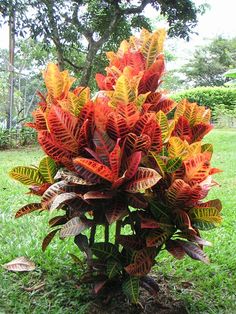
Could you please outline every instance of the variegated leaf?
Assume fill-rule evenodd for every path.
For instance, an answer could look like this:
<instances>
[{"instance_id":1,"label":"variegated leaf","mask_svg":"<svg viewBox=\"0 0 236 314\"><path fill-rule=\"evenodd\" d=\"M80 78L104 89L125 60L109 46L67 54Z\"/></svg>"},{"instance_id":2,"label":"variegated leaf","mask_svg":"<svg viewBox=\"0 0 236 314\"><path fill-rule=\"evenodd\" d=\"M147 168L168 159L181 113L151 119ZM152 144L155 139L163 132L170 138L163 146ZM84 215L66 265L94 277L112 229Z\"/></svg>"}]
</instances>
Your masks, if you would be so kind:
<instances>
[{"instance_id":1,"label":"variegated leaf","mask_svg":"<svg viewBox=\"0 0 236 314\"><path fill-rule=\"evenodd\" d=\"M137 277L130 276L123 282L122 287L122 289L125 294L131 302L135 304L138 302L139 294L139 287L140 279Z\"/></svg>"},{"instance_id":2,"label":"variegated leaf","mask_svg":"<svg viewBox=\"0 0 236 314\"><path fill-rule=\"evenodd\" d=\"M50 243L54 237L55 235L60 229L56 229L52 231L51 231L44 239L42 243L42 249L43 253L45 251L47 247Z\"/></svg>"},{"instance_id":3,"label":"variegated leaf","mask_svg":"<svg viewBox=\"0 0 236 314\"><path fill-rule=\"evenodd\" d=\"M147 168L139 167L135 175L130 182L125 185L125 190L129 192L134 193L142 191L146 191L145 190L150 188L156 184L161 178L161 177L158 172L150 168Z\"/></svg>"},{"instance_id":4,"label":"variegated leaf","mask_svg":"<svg viewBox=\"0 0 236 314\"><path fill-rule=\"evenodd\" d=\"M57 166L55 162L51 157L47 156L40 161L39 165L39 169L38 169L40 173L43 177L45 181L45 182L50 183L54 183L54 178L57 172L58 167Z\"/></svg>"},{"instance_id":5,"label":"variegated leaf","mask_svg":"<svg viewBox=\"0 0 236 314\"><path fill-rule=\"evenodd\" d=\"M91 226L86 222L82 221L79 217L75 217L71 219L70 219L62 228L60 231L60 238L66 238L64 237L74 236L78 235L85 230Z\"/></svg>"},{"instance_id":6,"label":"variegated leaf","mask_svg":"<svg viewBox=\"0 0 236 314\"><path fill-rule=\"evenodd\" d=\"M42 209L42 207L41 203L32 203L28 204L19 209L15 215L15 218L18 218L22 216L32 212L38 210Z\"/></svg>"},{"instance_id":7,"label":"variegated leaf","mask_svg":"<svg viewBox=\"0 0 236 314\"><path fill-rule=\"evenodd\" d=\"M40 185L44 183L45 183L44 179L38 170L34 167L20 166L16 166L18 167L14 167L9 173L10 177L26 185Z\"/></svg>"},{"instance_id":8,"label":"variegated leaf","mask_svg":"<svg viewBox=\"0 0 236 314\"><path fill-rule=\"evenodd\" d=\"M21 257L19 257L1 266L4 268L10 271L18 272L27 271L33 271L36 267L34 263L35 262L33 262L27 258L23 256Z\"/></svg>"}]
</instances>

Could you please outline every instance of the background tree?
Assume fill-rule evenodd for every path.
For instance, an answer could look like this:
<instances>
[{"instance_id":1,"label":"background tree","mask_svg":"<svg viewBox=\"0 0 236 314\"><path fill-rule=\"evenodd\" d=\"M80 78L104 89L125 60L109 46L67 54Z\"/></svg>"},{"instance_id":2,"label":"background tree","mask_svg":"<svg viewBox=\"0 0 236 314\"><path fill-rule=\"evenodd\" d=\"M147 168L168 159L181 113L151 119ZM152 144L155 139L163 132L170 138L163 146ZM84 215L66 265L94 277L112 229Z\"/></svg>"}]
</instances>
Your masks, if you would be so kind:
<instances>
[{"instance_id":1,"label":"background tree","mask_svg":"<svg viewBox=\"0 0 236 314\"><path fill-rule=\"evenodd\" d=\"M36 92L39 88L43 88L41 80L41 70L50 59L53 59L54 55L54 51L46 52L42 43L38 43L31 39L19 40L16 47L14 69L14 97L15 99L12 114L13 126L15 126L26 119L28 117L35 106L38 100L36 96ZM9 66L8 53L7 49L0 49L0 120L4 127L4 122L8 117L9 113L8 106L8 91L9 87L8 70Z\"/></svg>"},{"instance_id":2,"label":"background tree","mask_svg":"<svg viewBox=\"0 0 236 314\"><path fill-rule=\"evenodd\" d=\"M0 10L2 13L2 22L8 18L10 12L14 7L16 22L16 32L18 36L23 37L29 36L45 43L48 50L53 46L56 52L56 56L61 69L70 67L80 77L82 85L87 85L94 69L96 73L99 69L104 67L104 59L100 58L104 50L116 49L118 42L129 36L133 30L143 27L150 29L149 19L144 16L144 9L149 4L157 11L161 12L166 18L170 26L169 35L188 39L190 34L197 23L197 14L204 11L204 6L196 7L194 3L190 0L177 1L167 0L140 0L136 2L119 0L115 1L109 0L72 0L68 1L60 0L34 0L30 1L22 0L1 0Z\"/></svg>"},{"instance_id":3,"label":"background tree","mask_svg":"<svg viewBox=\"0 0 236 314\"><path fill-rule=\"evenodd\" d=\"M187 80L192 82L194 86L220 86L224 84L226 80L223 74L230 68L236 68L236 38L228 39L221 37L217 37L209 44L202 47L197 48L192 59L183 67L183 72L187 75Z\"/></svg>"}]
</instances>

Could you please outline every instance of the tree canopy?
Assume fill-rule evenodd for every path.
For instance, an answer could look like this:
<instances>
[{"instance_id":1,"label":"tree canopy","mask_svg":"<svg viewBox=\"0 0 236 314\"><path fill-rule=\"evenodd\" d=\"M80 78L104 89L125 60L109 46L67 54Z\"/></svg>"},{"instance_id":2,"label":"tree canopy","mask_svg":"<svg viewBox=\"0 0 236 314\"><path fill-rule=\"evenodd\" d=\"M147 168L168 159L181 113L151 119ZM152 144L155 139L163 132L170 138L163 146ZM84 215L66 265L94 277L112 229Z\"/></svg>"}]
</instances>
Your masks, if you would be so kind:
<instances>
[{"instance_id":1,"label":"tree canopy","mask_svg":"<svg viewBox=\"0 0 236 314\"><path fill-rule=\"evenodd\" d=\"M228 39L221 37L216 37L210 44L197 48L192 59L184 66L183 70L187 77L188 81L192 82L194 86L222 86L225 82L225 78L223 74L229 69L236 67L236 38Z\"/></svg>"},{"instance_id":2,"label":"tree canopy","mask_svg":"<svg viewBox=\"0 0 236 314\"><path fill-rule=\"evenodd\" d=\"M150 30L150 20L144 16L144 10L147 5L151 5L156 12L159 11L167 20L169 24L169 36L174 36L188 39L194 28L197 23L197 14L204 12L204 6L196 7L194 3L190 0L175 1L169 0L141 0L137 1L111 0L56 0L34 0L30 1L22 0L2 0L0 6L0 23L6 22L10 16L14 15L15 21L15 32L17 36L25 38L30 36L45 44L46 49L54 48L56 52L56 57L61 70L65 67L72 69L74 73L80 77L82 85L86 85L90 79L92 72L97 71L104 67L104 50L117 49L117 43L131 35L132 31L144 27Z\"/></svg>"}]
</instances>

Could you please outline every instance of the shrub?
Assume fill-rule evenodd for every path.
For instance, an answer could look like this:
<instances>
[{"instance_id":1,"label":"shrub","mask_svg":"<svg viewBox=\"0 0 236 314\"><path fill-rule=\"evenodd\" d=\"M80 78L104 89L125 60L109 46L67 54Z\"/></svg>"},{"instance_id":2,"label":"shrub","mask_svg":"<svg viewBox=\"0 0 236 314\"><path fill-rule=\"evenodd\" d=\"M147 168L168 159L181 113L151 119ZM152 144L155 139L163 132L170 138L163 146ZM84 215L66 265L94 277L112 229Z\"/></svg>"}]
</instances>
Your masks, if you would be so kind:
<instances>
[{"instance_id":1,"label":"shrub","mask_svg":"<svg viewBox=\"0 0 236 314\"><path fill-rule=\"evenodd\" d=\"M211 130L209 109L184 101L177 104L157 91L164 69L164 58L162 52L165 32L160 30L153 33L143 30L139 38L131 37L129 41L123 41L117 53L112 52L106 53L110 63L106 69L107 75L97 74L96 78L101 91L91 100L88 88L80 87L71 90L71 86L74 81L66 71L60 72L56 65L50 63L43 75L47 89L47 95L43 96L34 114L34 122L27 124L37 130L39 143L47 155L40 162L38 167L19 166L11 170L10 175L15 179L30 187L31 193L41 196L41 201L37 203L27 204L16 213L17 218L36 210L51 212L62 209L65 213L52 218L49 222L52 230L45 238L42 245L44 251L54 236L58 233L62 239L72 236L78 248L86 254L88 269L81 282L92 283L95 293L118 282L127 296L134 303L138 302L139 285L156 294L158 285L148 275L161 249L165 249L177 259L182 259L185 255L208 264L209 260L202 248L210 243L200 237L200 230L206 230L216 227L221 221L221 204L219 200L210 200L203 202L209 191L216 183L211 176L220 170L211 167L212 145L200 141ZM104 227L104 240L98 239L96 230ZM174 110L174 119L168 121L167 114ZM115 232L110 232L115 224Z\"/></svg>"},{"instance_id":2,"label":"shrub","mask_svg":"<svg viewBox=\"0 0 236 314\"><path fill-rule=\"evenodd\" d=\"M15 148L20 146L24 146L33 144L37 143L37 134L35 131L24 127L20 129L0 129L0 149Z\"/></svg>"},{"instance_id":3,"label":"shrub","mask_svg":"<svg viewBox=\"0 0 236 314\"><path fill-rule=\"evenodd\" d=\"M188 101L192 102L196 102L200 105L203 105L209 108L213 111L214 111L216 105L220 105L222 104L224 105L226 109L233 110L236 106L236 88L217 87L199 87L187 90L171 95L171 98L177 102L183 99L188 99Z\"/></svg>"}]
</instances>

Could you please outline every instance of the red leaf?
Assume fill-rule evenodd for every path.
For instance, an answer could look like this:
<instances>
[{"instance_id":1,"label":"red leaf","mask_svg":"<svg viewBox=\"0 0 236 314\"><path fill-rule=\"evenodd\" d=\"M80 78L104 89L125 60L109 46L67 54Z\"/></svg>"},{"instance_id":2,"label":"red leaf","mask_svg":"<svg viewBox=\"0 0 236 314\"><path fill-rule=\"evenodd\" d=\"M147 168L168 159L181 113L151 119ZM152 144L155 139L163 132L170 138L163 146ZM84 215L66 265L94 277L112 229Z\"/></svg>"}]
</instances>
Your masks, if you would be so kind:
<instances>
[{"instance_id":1,"label":"red leaf","mask_svg":"<svg viewBox=\"0 0 236 314\"><path fill-rule=\"evenodd\" d=\"M104 98L102 98L102 99L98 97L96 100L96 102L94 108L94 115L95 125L98 131L99 130L100 132L104 132L106 128L108 117L111 112L112 112L112 108L104 101Z\"/></svg>"},{"instance_id":2,"label":"red leaf","mask_svg":"<svg viewBox=\"0 0 236 314\"><path fill-rule=\"evenodd\" d=\"M98 73L95 75L95 78L98 86L100 90L104 90L106 89L105 86L104 81L106 77L102 74Z\"/></svg>"},{"instance_id":3,"label":"red leaf","mask_svg":"<svg viewBox=\"0 0 236 314\"><path fill-rule=\"evenodd\" d=\"M81 152L81 150L82 148L90 146L90 141L91 137L90 130L90 124L88 119L86 119L83 123L80 130L78 138L78 147Z\"/></svg>"},{"instance_id":4,"label":"red leaf","mask_svg":"<svg viewBox=\"0 0 236 314\"><path fill-rule=\"evenodd\" d=\"M125 173L125 178L128 180L132 178L136 173L142 157L142 153L139 151L140 152L135 152L128 158L127 163L127 169Z\"/></svg>"},{"instance_id":5,"label":"red leaf","mask_svg":"<svg viewBox=\"0 0 236 314\"><path fill-rule=\"evenodd\" d=\"M109 166L109 158L110 152L114 149L115 143L108 135L106 132L104 132L102 133L97 130L95 130L93 137L93 141L96 148L96 150L95 150L98 156L102 161L105 165Z\"/></svg>"},{"instance_id":6,"label":"red leaf","mask_svg":"<svg viewBox=\"0 0 236 314\"><path fill-rule=\"evenodd\" d=\"M127 135L129 131L129 127L127 123L126 119L119 114L113 112L109 115L107 123L107 131L109 135L112 139L116 140L119 138L123 138Z\"/></svg>"},{"instance_id":7,"label":"red leaf","mask_svg":"<svg viewBox=\"0 0 236 314\"><path fill-rule=\"evenodd\" d=\"M111 224L116 221L123 217L123 216L127 214L127 205L122 201L124 200L116 200L113 204L109 205L105 213L105 215L109 224Z\"/></svg>"},{"instance_id":8,"label":"red leaf","mask_svg":"<svg viewBox=\"0 0 236 314\"><path fill-rule=\"evenodd\" d=\"M44 239L42 245L42 249L43 253L45 251L47 247L50 243L54 237L55 235L60 229L58 229L51 231Z\"/></svg>"},{"instance_id":9,"label":"red leaf","mask_svg":"<svg viewBox=\"0 0 236 314\"><path fill-rule=\"evenodd\" d=\"M157 88L161 81L160 80L165 68L164 62L164 58L161 54L156 61L156 62L151 65L150 68L145 71L143 76L140 82L138 90L140 95L150 91L153 92L155 92Z\"/></svg>"},{"instance_id":10,"label":"red leaf","mask_svg":"<svg viewBox=\"0 0 236 314\"><path fill-rule=\"evenodd\" d=\"M199 260L207 264L209 264L209 259L203 251L196 245L190 242L188 242L180 240L176 240L177 242L190 257L194 259Z\"/></svg>"},{"instance_id":11,"label":"red leaf","mask_svg":"<svg viewBox=\"0 0 236 314\"><path fill-rule=\"evenodd\" d=\"M128 204L132 207L140 209L144 209L148 207L148 203L142 195L142 194L135 193L137 194L133 195L135 194L129 194L128 199Z\"/></svg>"},{"instance_id":12,"label":"red leaf","mask_svg":"<svg viewBox=\"0 0 236 314\"><path fill-rule=\"evenodd\" d=\"M121 160L121 149L119 145L119 141L121 141L118 139L116 144L113 150L109 155L109 160L111 171L113 172L114 178L115 179L117 179L119 175Z\"/></svg>"},{"instance_id":13,"label":"red leaf","mask_svg":"<svg viewBox=\"0 0 236 314\"><path fill-rule=\"evenodd\" d=\"M91 125L93 121L94 107L94 103L91 101L89 101L89 102L85 104L80 112L79 117L79 123L81 124L86 120L88 119L90 124Z\"/></svg>"},{"instance_id":14,"label":"red leaf","mask_svg":"<svg viewBox=\"0 0 236 314\"><path fill-rule=\"evenodd\" d=\"M180 179L176 179L173 183L169 188L167 191L167 198L168 202L171 207L184 208L186 207L195 205L201 198L201 187L197 186L196 187L192 187Z\"/></svg>"},{"instance_id":15,"label":"red leaf","mask_svg":"<svg viewBox=\"0 0 236 314\"><path fill-rule=\"evenodd\" d=\"M39 131L40 130L47 130L47 125L45 117L45 114L41 108L37 108L34 112L33 110L32 116L34 117L34 123L27 123L24 125L34 128Z\"/></svg>"},{"instance_id":16,"label":"red leaf","mask_svg":"<svg viewBox=\"0 0 236 314\"><path fill-rule=\"evenodd\" d=\"M160 228L160 226L158 222L154 219L142 217L141 220L141 229L153 229Z\"/></svg>"},{"instance_id":17,"label":"red leaf","mask_svg":"<svg viewBox=\"0 0 236 314\"><path fill-rule=\"evenodd\" d=\"M152 146L151 144L151 150L156 152L157 153L161 152L163 146L162 139L162 135L160 126L154 122L152 130L150 130Z\"/></svg>"},{"instance_id":18,"label":"red leaf","mask_svg":"<svg viewBox=\"0 0 236 314\"><path fill-rule=\"evenodd\" d=\"M137 136L137 135L133 133L129 133L126 138L124 148L125 146L125 150L128 154L129 155L137 151L142 151L146 152L150 149L151 143L151 141L150 136L143 134L145 135Z\"/></svg>"},{"instance_id":19,"label":"red leaf","mask_svg":"<svg viewBox=\"0 0 236 314\"><path fill-rule=\"evenodd\" d=\"M179 260L184 258L185 254L185 252L181 245L179 244L178 243L176 240L171 240L171 239L166 242L166 248L168 252L176 258L179 259Z\"/></svg>"},{"instance_id":20,"label":"red leaf","mask_svg":"<svg viewBox=\"0 0 236 314\"><path fill-rule=\"evenodd\" d=\"M130 103L126 104L121 103L119 104L118 104L116 112L120 114L125 120L129 128L130 130L138 120L140 115L139 111L134 103Z\"/></svg>"},{"instance_id":21,"label":"red leaf","mask_svg":"<svg viewBox=\"0 0 236 314\"><path fill-rule=\"evenodd\" d=\"M191 186L197 183L199 183L203 181L208 177L210 170L210 161L209 163L210 156L206 151L205 153L201 153L196 155L190 159L183 161L183 162L185 169L185 175L184 180Z\"/></svg>"},{"instance_id":22,"label":"red leaf","mask_svg":"<svg viewBox=\"0 0 236 314\"><path fill-rule=\"evenodd\" d=\"M183 210L175 210L173 214L174 216L174 221L177 227L178 228L182 230L190 229L193 230L190 219L187 213Z\"/></svg>"},{"instance_id":23,"label":"red leaf","mask_svg":"<svg viewBox=\"0 0 236 314\"><path fill-rule=\"evenodd\" d=\"M119 235L117 238L117 242L123 246L125 248L131 249L136 251L137 250L141 250L145 245L145 241L138 236L134 235Z\"/></svg>"},{"instance_id":24,"label":"red leaf","mask_svg":"<svg viewBox=\"0 0 236 314\"><path fill-rule=\"evenodd\" d=\"M32 204L28 204L19 209L15 215L15 218L18 218L22 216L32 212L38 210L42 209L42 207L41 203L30 203Z\"/></svg>"},{"instance_id":25,"label":"red leaf","mask_svg":"<svg viewBox=\"0 0 236 314\"><path fill-rule=\"evenodd\" d=\"M38 134L38 141L45 153L56 161L60 161L59 162L64 158L66 158L70 159L71 157L71 153L64 149L59 145L57 143L50 133L47 131L40 131Z\"/></svg>"},{"instance_id":26,"label":"red leaf","mask_svg":"<svg viewBox=\"0 0 236 314\"><path fill-rule=\"evenodd\" d=\"M213 207L217 209L219 211L223 210L222 209L222 204L220 200L218 199L213 199L215 200L210 200L204 203L197 204L197 207Z\"/></svg>"},{"instance_id":27,"label":"red leaf","mask_svg":"<svg viewBox=\"0 0 236 314\"><path fill-rule=\"evenodd\" d=\"M143 276L150 272L152 266L154 262L153 255L153 251L149 249L146 248L136 252L134 259L134 263L130 264L124 268L129 275L134 276Z\"/></svg>"},{"instance_id":28,"label":"red leaf","mask_svg":"<svg viewBox=\"0 0 236 314\"><path fill-rule=\"evenodd\" d=\"M147 237L146 238L146 246L149 247L159 247L163 245L168 237L170 236L169 232L161 230L162 229L155 229L157 230L150 231Z\"/></svg>"},{"instance_id":29,"label":"red leaf","mask_svg":"<svg viewBox=\"0 0 236 314\"><path fill-rule=\"evenodd\" d=\"M144 113L146 114L142 115L133 128L133 132L138 135L142 135L145 134L149 135L151 133L152 135L153 127L153 122L155 122L155 114L153 113Z\"/></svg>"},{"instance_id":30,"label":"red leaf","mask_svg":"<svg viewBox=\"0 0 236 314\"><path fill-rule=\"evenodd\" d=\"M49 183L45 183L39 186L30 186L29 190L31 191L26 194L32 194L40 196L42 196L46 190L50 187L51 184Z\"/></svg>"},{"instance_id":31,"label":"red leaf","mask_svg":"<svg viewBox=\"0 0 236 314\"><path fill-rule=\"evenodd\" d=\"M91 160L86 158L82 158L78 157L73 160L75 166L80 166L87 170L91 173L95 174L108 181L113 182L114 176L112 172L108 167L93 160Z\"/></svg>"},{"instance_id":32,"label":"red leaf","mask_svg":"<svg viewBox=\"0 0 236 314\"><path fill-rule=\"evenodd\" d=\"M213 125L203 123L199 123L199 124L194 125L192 129L193 138L193 142L201 141L206 134L210 132L213 128Z\"/></svg>"},{"instance_id":33,"label":"red leaf","mask_svg":"<svg viewBox=\"0 0 236 314\"><path fill-rule=\"evenodd\" d=\"M173 110L176 106L176 104L173 100L164 98L165 99L161 99L160 102L158 102L150 108L151 110L156 112L160 111L160 110L166 114ZM150 94L150 98L151 96L153 94Z\"/></svg>"},{"instance_id":34,"label":"red leaf","mask_svg":"<svg viewBox=\"0 0 236 314\"><path fill-rule=\"evenodd\" d=\"M48 124L50 131L53 135L56 140L57 144L59 144L61 147L74 153L78 151L78 141L79 135L78 118L77 118L70 113L62 110L61 108L56 106L52 106L48 114L47 119Z\"/></svg>"},{"instance_id":35,"label":"red leaf","mask_svg":"<svg viewBox=\"0 0 236 314\"><path fill-rule=\"evenodd\" d=\"M85 200L98 199L111 199L114 195L115 194L111 191L104 192L100 191L90 191L88 192L83 195L83 199Z\"/></svg>"},{"instance_id":36,"label":"red leaf","mask_svg":"<svg viewBox=\"0 0 236 314\"><path fill-rule=\"evenodd\" d=\"M172 133L172 136L175 136L181 138L182 140L186 140L189 142L191 142L192 138L192 133L191 129L190 124L186 117L182 116L181 115L178 119L178 120Z\"/></svg>"}]
</instances>

